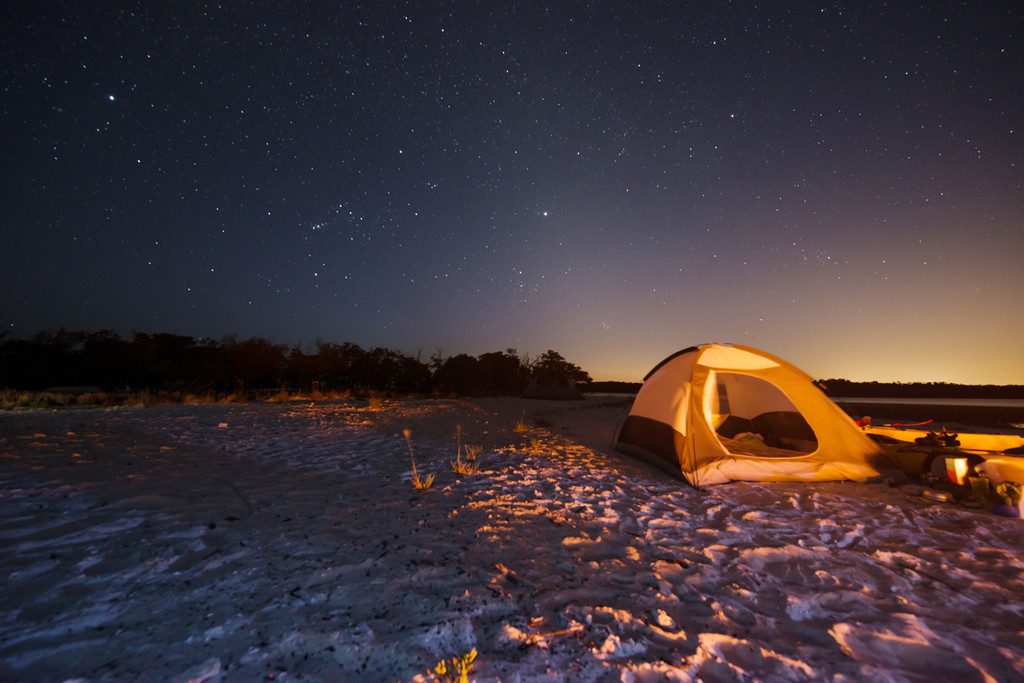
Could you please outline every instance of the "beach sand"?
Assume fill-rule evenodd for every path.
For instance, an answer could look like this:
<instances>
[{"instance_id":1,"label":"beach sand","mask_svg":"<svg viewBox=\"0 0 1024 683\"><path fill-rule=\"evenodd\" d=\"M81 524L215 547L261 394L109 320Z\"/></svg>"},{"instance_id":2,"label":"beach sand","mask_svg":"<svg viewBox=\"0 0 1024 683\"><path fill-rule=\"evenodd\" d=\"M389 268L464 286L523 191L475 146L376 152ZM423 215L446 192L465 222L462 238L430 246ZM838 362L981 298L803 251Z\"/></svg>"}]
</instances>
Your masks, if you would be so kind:
<instances>
[{"instance_id":1,"label":"beach sand","mask_svg":"<svg viewBox=\"0 0 1024 683\"><path fill-rule=\"evenodd\" d=\"M697 491L658 469L610 450L611 437L628 410L628 401L592 397L581 403L507 399L386 401L376 411L363 401L188 405L141 408L8 411L0 417L0 679L26 681L430 681L437 662L477 651L469 679L482 681L905 680L1011 681L1024 679L1024 523L973 506L928 501L913 487L847 483L731 483ZM458 442L481 447L478 473L458 477L450 467ZM431 489L414 490L407 429L419 474L436 476Z\"/></svg>"}]
</instances>

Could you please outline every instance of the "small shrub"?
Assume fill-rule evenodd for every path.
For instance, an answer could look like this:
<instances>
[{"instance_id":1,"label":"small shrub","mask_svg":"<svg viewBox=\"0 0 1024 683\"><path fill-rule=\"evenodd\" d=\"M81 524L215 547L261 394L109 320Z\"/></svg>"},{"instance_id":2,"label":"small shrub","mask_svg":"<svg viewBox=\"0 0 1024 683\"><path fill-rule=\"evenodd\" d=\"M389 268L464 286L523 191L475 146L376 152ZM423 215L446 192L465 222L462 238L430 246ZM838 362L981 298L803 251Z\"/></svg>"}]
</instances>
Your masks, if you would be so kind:
<instances>
[{"instance_id":1,"label":"small shrub","mask_svg":"<svg viewBox=\"0 0 1024 683\"><path fill-rule=\"evenodd\" d=\"M467 460L463 461L461 455L462 451L461 436L462 430L461 426L457 425L457 459L449 461L453 472L458 475L468 475L473 474L479 471L479 467L474 462L482 447L471 447L467 445L465 448L467 456Z\"/></svg>"},{"instance_id":2,"label":"small shrub","mask_svg":"<svg viewBox=\"0 0 1024 683\"><path fill-rule=\"evenodd\" d=\"M434 474L428 474L421 478L414 470L412 481L415 490L425 490L430 488L434 480Z\"/></svg>"},{"instance_id":3,"label":"small shrub","mask_svg":"<svg viewBox=\"0 0 1024 683\"><path fill-rule=\"evenodd\" d=\"M450 461L453 473L460 475L469 475L477 473L479 470L479 466L475 462L463 461L458 455L456 459Z\"/></svg>"},{"instance_id":4,"label":"small shrub","mask_svg":"<svg viewBox=\"0 0 1024 683\"><path fill-rule=\"evenodd\" d=\"M45 399L36 397L29 393L25 393L18 397L16 405L20 407L45 407L46 405Z\"/></svg>"},{"instance_id":5,"label":"small shrub","mask_svg":"<svg viewBox=\"0 0 1024 683\"><path fill-rule=\"evenodd\" d=\"M151 407L159 404L163 401L158 394L146 389L138 393L137 397L137 404L146 407Z\"/></svg>"},{"instance_id":6,"label":"small shrub","mask_svg":"<svg viewBox=\"0 0 1024 683\"><path fill-rule=\"evenodd\" d=\"M475 648L469 652L465 654L440 661L434 668L434 671L442 681L454 683L468 683L468 675L472 669L472 664L478 654Z\"/></svg>"},{"instance_id":7,"label":"small shrub","mask_svg":"<svg viewBox=\"0 0 1024 683\"><path fill-rule=\"evenodd\" d=\"M514 433L523 433L529 430L529 427L525 423L525 414L515 425L513 429Z\"/></svg>"}]
</instances>

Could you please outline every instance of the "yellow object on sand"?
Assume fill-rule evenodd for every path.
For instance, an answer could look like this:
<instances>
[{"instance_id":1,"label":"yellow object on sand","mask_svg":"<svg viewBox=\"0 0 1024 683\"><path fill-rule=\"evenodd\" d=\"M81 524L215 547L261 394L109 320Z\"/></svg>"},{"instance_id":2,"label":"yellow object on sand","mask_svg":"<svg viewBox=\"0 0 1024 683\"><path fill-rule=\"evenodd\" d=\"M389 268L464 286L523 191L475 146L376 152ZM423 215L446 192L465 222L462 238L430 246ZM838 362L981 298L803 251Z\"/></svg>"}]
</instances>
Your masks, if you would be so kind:
<instances>
[{"instance_id":1,"label":"yellow object on sand","mask_svg":"<svg viewBox=\"0 0 1024 683\"><path fill-rule=\"evenodd\" d=\"M1024 437L1018 435L1004 434L966 433L960 432L955 435L959 444L956 448L962 451L980 454L993 453L1001 453L1014 448L1024 447ZM937 434L935 430L910 429L888 426L868 426L864 428L866 434L888 437L898 441L913 444L919 439L927 438L931 435Z\"/></svg>"}]
</instances>

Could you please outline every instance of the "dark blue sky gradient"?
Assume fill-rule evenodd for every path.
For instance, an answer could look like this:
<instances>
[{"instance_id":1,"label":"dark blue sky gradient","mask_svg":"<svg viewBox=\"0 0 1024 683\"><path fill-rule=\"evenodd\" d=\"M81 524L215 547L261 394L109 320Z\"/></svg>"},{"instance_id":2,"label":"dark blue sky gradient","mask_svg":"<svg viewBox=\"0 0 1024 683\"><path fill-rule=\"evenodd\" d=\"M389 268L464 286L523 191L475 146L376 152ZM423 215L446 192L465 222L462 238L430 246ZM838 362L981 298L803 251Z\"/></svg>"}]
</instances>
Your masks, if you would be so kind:
<instances>
[{"instance_id":1,"label":"dark blue sky gradient","mask_svg":"<svg viewBox=\"0 0 1024 683\"><path fill-rule=\"evenodd\" d=\"M636 380L670 352L703 341L732 341L766 349L817 377L1024 384L1023 318L1024 258L1024 6L1016 2L928 3L577 3L241 3L10 3L3 11L2 194L0 200L0 325L14 338L58 328L266 337L286 344L323 340L449 355L516 348L533 356L553 348L600 379Z\"/></svg>"}]
</instances>

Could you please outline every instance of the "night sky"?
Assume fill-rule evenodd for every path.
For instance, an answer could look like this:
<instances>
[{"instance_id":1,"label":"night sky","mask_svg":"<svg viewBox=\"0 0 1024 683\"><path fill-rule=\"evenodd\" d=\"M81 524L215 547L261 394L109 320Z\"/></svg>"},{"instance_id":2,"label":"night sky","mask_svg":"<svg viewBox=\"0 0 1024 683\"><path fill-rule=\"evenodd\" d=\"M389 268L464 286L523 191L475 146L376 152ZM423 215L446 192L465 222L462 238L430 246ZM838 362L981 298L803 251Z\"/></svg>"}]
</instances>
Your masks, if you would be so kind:
<instances>
[{"instance_id":1,"label":"night sky","mask_svg":"<svg viewBox=\"0 0 1024 683\"><path fill-rule=\"evenodd\" d=\"M2 14L0 328L12 339L59 328L267 339L311 348L316 339L430 355L481 354L511 347L534 356L552 348L599 379L637 381L666 354L703 341L735 342L763 348L819 378L1024 384L1024 5L1019 2L469 2L120 2L74 2L5 2Z\"/></svg>"}]
</instances>

